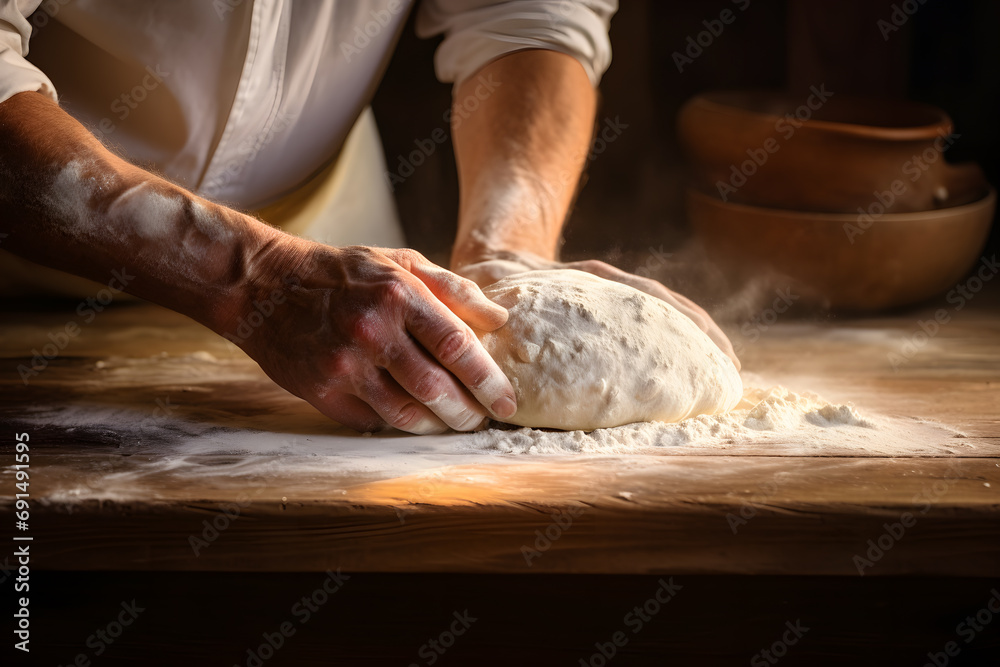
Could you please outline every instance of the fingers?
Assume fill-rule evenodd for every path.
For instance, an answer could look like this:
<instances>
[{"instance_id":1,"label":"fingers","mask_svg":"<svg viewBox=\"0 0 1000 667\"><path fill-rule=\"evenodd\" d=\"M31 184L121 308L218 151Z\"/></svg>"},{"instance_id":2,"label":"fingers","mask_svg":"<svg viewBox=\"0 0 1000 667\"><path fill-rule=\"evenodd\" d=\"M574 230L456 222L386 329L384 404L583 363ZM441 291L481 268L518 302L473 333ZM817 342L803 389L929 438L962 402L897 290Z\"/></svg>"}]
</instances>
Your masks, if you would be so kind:
<instances>
[{"instance_id":1,"label":"fingers","mask_svg":"<svg viewBox=\"0 0 1000 667\"><path fill-rule=\"evenodd\" d=\"M343 425L363 433L381 430L385 426L385 422L367 403L353 395L342 393L337 393L325 397L320 401L311 401L317 409L325 415Z\"/></svg>"},{"instance_id":2,"label":"fingers","mask_svg":"<svg viewBox=\"0 0 1000 667\"><path fill-rule=\"evenodd\" d=\"M507 319L507 311L487 298L476 283L470 280L429 262L417 253L402 256L400 263L424 284L436 298L456 315L471 326L482 331L492 331L503 325Z\"/></svg>"},{"instance_id":3,"label":"fingers","mask_svg":"<svg viewBox=\"0 0 1000 667\"><path fill-rule=\"evenodd\" d=\"M380 346L380 351L372 356L355 356L355 361L361 361L350 374L341 376L337 389L324 394L316 405L324 414L349 427L365 432L381 430L387 426L406 432L419 435L439 434L450 430L467 431L477 429L486 419L486 411L449 373L435 363L412 342L404 344L390 343Z\"/></svg>"},{"instance_id":4,"label":"fingers","mask_svg":"<svg viewBox=\"0 0 1000 667\"><path fill-rule=\"evenodd\" d=\"M425 406L443 423L457 431L468 431L477 429L487 418L487 411L459 382L455 377L436 362L423 350L410 340L399 344L390 345L391 353L384 366L405 394Z\"/></svg>"},{"instance_id":5,"label":"fingers","mask_svg":"<svg viewBox=\"0 0 1000 667\"><path fill-rule=\"evenodd\" d=\"M475 398L497 418L504 421L516 412L516 401L514 391L509 381L469 327L439 302L429 298L412 303L405 317L406 330L420 343L430 356L454 375L457 380L469 390ZM445 387L432 378L425 381L438 388ZM454 401L459 397L446 393L447 401ZM450 403L439 409L450 410L456 406Z\"/></svg>"},{"instance_id":6,"label":"fingers","mask_svg":"<svg viewBox=\"0 0 1000 667\"><path fill-rule=\"evenodd\" d=\"M358 387L359 398L368 404L386 424L399 430L418 435L440 434L446 432L450 427L456 430L471 430L483 422L484 414L479 414L473 423L445 423L413 395L405 390L383 369L374 368ZM470 397L469 402L473 403Z\"/></svg>"}]
</instances>

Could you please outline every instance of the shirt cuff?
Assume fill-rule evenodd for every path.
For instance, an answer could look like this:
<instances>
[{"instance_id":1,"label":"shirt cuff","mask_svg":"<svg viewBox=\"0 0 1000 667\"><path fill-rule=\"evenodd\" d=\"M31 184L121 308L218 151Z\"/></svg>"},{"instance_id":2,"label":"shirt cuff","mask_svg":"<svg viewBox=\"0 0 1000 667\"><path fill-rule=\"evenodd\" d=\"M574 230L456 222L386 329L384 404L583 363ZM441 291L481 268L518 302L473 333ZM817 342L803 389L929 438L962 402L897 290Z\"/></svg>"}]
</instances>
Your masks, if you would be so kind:
<instances>
[{"instance_id":1,"label":"shirt cuff","mask_svg":"<svg viewBox=\"0 0 1000 667\"><path fill-rule=\"evenodd\" d=\"M54 85L44 73L25 59L28 52L28 43L31 33L31 25L27 18L39 3L35 2L3 3L0 7L0 104L17 93L35 91L48 95L53 101L58 101Z\"/></svg>"},{"instance_id":2,"label":"shirt cuff","mask_svg":"<svg viewBox=\"0 0 1000 667\"><path fill-rule=\"evenodd\" d=\"M58 102L55 88L47 76L20 56L10 50L0 47L0 104L17 93L33 91L40 92L50 97L54 101Z\"/></svg>"},{"instance_id":3,"label":"shirt cuff","mask_svg":"<svg viewBox=\"0 0 1000 667\"><path fill-rule=\"evenodd\" d=\"M469 77L491 61L512 52L528 49L547 49L567 54L578 60L584 68L592 84L596 86L611 62L611 46L608 34L611 17L617 9L617 0L517 0L506 2L482 0L426 0L421 4L417 19L417 33L421 38L444 34L445 38L435 53L435 72L440 81L458 83Z\"/></svg>"}]
</instances>

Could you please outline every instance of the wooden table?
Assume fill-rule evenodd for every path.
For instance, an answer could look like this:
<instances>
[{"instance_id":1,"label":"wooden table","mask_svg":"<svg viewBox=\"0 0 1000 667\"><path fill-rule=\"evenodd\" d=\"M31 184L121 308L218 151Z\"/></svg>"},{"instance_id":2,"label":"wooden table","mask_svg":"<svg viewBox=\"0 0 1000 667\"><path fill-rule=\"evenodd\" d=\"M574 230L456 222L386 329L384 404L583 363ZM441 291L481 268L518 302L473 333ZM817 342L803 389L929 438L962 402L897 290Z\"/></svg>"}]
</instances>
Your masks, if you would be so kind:
<instances>
[{"instance_id":1,"label":"wooden table","mask_svg":"<svg viewBox=\"0 0 1000 667\"><path fill-rule=\"evenodd\" d=\"M144 580L146 593L170 597L166 589L229 590L248 581L280 597L281 586L261 584L269 576L307 588L339 568L384 593L392 576L397 591L433 580L440 599L455 599L455 582L490 599L544 589L578 604L580 588L557 575L574 575L612 598L639 595L662 576L686 577L708 591L761 586L784 591L779 608L763 604L730 617L773 617L774 626L732 635L763 647L770 628L780 637L782 606L799 591L822 591L827 598L855 589L863 595L906 586L879 577L920 577L935 593L912 609L936 609L929 600L945 600L949 611L931 628L911 624L905 631L916 659L955 632L951 615L983 606L1000 574L1000 313L995 292L980 294L921 346L917 331L945 302L879 319L834 319L818 324L783 318L741 349L745 370L787 386L813 389L832 401L850 401L866 412L939 421L954 432L891 455L837 449L805 454L792 441L781 446L683 447L636 456L455 457L421 454L421 439L397 435L366 437L341 429L272 384L239 350L177 314L140 303L111 307L86 324L71 308L10 305L0 315L0 411L5 486L0 491L4 525L13 524L13 437L22 432L30 434L32 567L54 585L41 593L52 618L70 626L73 615L60 613L63 590L124 597ZM81 327L37 375L18 373L73 321ZM670 649L705 657L713 641L692 642L690 632ZM662 635L646 634L654 649L632 642L634 664L667 645ZM606 641L616 626L576 625L592 641ZM64 661L86 635L51 640ZM344 648L346 656L376 655L378 642L359 630L365 650ZM249 453L222 451L213 442L237 443L243 437L256 443ZM690 624L706 620L713 605L706 602L685 612ZM392 465L382 470L370 450L392 448ZM996 648L999 617L977 646ZM417 660L418 645L401 647L396 660ZM261 438L278 438L283 446L272 452L260 450ZM733 530L734 515L748 519Z\"/></svg>"}]
</instances>

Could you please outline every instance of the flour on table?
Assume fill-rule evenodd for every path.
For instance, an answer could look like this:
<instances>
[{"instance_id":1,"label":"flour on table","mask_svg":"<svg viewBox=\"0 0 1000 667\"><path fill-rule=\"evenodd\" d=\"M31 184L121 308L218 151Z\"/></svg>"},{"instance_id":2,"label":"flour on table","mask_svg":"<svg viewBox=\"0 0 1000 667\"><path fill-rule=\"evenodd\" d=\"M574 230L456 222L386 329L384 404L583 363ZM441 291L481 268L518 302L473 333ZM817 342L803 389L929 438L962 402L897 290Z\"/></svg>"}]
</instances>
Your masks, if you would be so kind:
<instances>
[{"instance_id":1,"label":"flour on table","mask_svg":"<svg viewBox=\"0 0 1000 667\"><path fill-rule=\"evenodd\" d=\"M509 421L517 425L585 431L647 421L676 422L698 415L722 413L734 407L742 397L741 377L730 359L687 317L667 303L629 286L575 270L530 271L505 278L483 290L487 296L510 311L508 322L496 331L481 335L482 343L511 381L517 395L518 411Z\"/></svg>"},{"instance_id":2,"label":"flour on table","mask_svg":"<svg viewBox=\"0 0 1000 667\"><path fill-rule=\"evenodd\" d=\"M934 449L917 443L927 441L947 442L949 438L963 438L962 434L939 424L913 419L864 416L852 404L833 404L810 392L795 392L779 385L768 388L748 387L736 408L725 414L697 416L678 423L645 422L591 431L555 431L527 428L514 429L494 428L466 435L463 444L468 450L516 455L575 454L607 455L684 454L687 449L694 455L729 450L742 455L846 455L850 453L896 455ZM954 454L955 448L942 445L941 450Z\"/></svg>"}]
</instances>

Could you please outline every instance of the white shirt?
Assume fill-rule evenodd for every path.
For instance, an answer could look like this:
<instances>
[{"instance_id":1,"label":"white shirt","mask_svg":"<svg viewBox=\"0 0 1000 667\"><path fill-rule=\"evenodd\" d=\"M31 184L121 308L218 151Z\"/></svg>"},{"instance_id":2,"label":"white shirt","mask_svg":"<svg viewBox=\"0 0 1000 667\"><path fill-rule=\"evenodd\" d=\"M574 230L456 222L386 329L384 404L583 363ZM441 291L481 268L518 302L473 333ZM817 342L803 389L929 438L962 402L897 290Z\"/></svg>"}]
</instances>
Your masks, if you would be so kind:
<instances>
[{"instance_id":1,"label":"white shirt","mask_svg":"<svg viewBox=\"0 0 1000 667\"><path fill-rule=\"evenodd\" d=\"M206 197L253 209L292 190L335 158L353 124L373 96L414 0L0 0L0 102L23 91L40 91L59 101L64 108L132 162L150 166L170 179ZM578 58L595 85L611 61L607 30L618 0L423 0L416 22L419 36L446 35L435 56L435 71L442 82L460 82L500 55L528 48L552 49Z\"/></svg>"}]
</instances>

